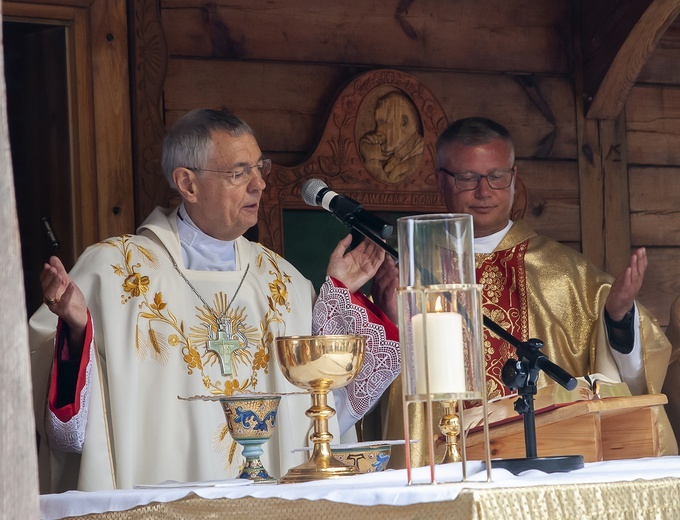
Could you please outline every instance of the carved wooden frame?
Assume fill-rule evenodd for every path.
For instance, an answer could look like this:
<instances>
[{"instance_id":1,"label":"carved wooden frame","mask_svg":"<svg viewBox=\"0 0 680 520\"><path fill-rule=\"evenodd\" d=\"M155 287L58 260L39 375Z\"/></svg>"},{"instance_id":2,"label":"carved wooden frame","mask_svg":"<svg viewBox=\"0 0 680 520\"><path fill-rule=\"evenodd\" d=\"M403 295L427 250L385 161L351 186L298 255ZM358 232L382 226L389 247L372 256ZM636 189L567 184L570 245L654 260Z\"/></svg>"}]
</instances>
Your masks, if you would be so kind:
<instances>
[{"instance_id":1,"label":"carved wooden frame","mask_svg":"<svg viewBox=\"0 0 680 520\"><path fill-rule=\"evenodd\" d=\"M324 181L332 190L358 200L368 211L429 212L446 211L439 195L436 179L435 145L437 137L447 127L447 119L437 99L419 80L408 74L396 70L380 69L360 75L345 86L335 99L320 140L315 150L304 163L293 167L274 165L267 181L268 186L261 199L258 228L259 242L283 255L283 209L298 209L321 210L306 205L301 197L301 186L308 178L317 178ZM365 129L367 114L373 117L376 99L391 91L400 92L414 104L421 118L423 148L417 165L401 182L387 182L376 177L366 166L358 145L359 137Z\"/></svg>"}]
</instances>

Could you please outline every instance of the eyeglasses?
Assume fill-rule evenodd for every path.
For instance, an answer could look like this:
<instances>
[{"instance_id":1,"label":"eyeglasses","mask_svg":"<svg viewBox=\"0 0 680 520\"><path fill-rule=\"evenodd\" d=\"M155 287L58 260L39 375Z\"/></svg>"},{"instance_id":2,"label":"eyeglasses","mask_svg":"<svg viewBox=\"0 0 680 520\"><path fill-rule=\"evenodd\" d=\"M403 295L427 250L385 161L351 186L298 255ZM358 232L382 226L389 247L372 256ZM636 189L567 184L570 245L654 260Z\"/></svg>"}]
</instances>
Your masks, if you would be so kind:
<instances>
[{"instance_id":1,"label":"eyeglasses","mask_svg":"<svg viewBox=\"0 0 680 520\"><path fill-rule=\"evenodd\" d=\"M193 171L199 171L222 174L226 180L234 187L240 186L246 183L249 179L253 170L257 170L260 176L264 179L271 172L272 163L270 159L263 159L252 165L248 164L233 170L214 170L202 168L188 167L186 168Z\"/></svg>"},{"instance_id":2,"label":"eyeglasses","mask_svg":"<svg viewBox=\"0 0 680 520\"><path fill-rule=\"evenodd\" d=\"M470 171L453 173L443 168L439 168L438 171L452 177L457 188L462 191L469 191L477 189L480 183L482 178L486 179L490 188L497 190L508 188L512 183L516 167L506 170L497 170L485 175Z\"/></svg>"}]
</instances>

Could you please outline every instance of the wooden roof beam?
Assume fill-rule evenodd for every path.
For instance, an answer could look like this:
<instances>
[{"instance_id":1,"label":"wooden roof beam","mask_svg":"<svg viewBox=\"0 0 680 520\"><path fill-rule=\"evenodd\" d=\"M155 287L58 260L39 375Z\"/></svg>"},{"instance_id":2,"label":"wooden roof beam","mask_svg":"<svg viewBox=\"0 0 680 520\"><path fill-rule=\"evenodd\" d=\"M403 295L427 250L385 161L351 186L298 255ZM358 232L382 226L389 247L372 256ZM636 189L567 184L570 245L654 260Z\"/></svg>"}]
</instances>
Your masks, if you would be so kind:
<instances>
[{"instance_id":1,"label":"wooden roof beam","mask_svg":"<svg viewBox=\"0 0 680 520\"><path fill-rule=\"evenodd\" d=\"M583 48L583 74L586 117L594 119L616 119L626 103L627 98L642 68L658 42L680 11L680 0L604 0L596 1L586 0L581 4Z\"/></svg>"}]
</instances>

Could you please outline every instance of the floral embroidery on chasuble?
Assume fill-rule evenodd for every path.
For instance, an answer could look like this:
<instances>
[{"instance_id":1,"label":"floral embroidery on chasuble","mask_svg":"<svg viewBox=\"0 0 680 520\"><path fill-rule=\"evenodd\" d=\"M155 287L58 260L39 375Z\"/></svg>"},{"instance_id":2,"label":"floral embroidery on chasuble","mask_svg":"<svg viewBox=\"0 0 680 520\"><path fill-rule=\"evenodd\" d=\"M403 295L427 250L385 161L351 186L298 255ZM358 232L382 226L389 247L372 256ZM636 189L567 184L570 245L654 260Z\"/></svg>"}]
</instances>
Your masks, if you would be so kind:
<instances>
[{"instance_id":1,"label":"floral embroidery on chasuble","mask_svg":"<svg viewBox=\"0 0 680 520\"><path fill-rule=\"evenodd\" d=\"M280 269L277 254L265 248L260 249L243 285L242 292L234 298L240 278L228 286L229 294L219 289L211 295L205 284L198 291L211 308L207 309L187 284L165 297L158 283L154 284L154 276L160 277L158 269L163 261L165 278L175 274L182 285L180 275L169 263L169 258L158 257L158 253L142 247L127 234L102 242L120 251L121 262L111 266L115 275L121 278L121 305L136 305L135 349L140 363L149 359L165 367L172 356L179 356L188 376L200 380L204 395L230 395L237 392L273 391L268 383L258 386L259 378L268 373L275 337L285 330L286 316L292 311L287 289L292 278ZM237 445L230 437L226 419L217 432L206 432L209 438L213 434L215 450L226 455L225 467L232 466ZM226 320L231 339L236 340L239 344L221 358L212 346L220 335L218 319ZM267 287L266 303L254 307L267 309L263 316L252 316L253 284L255 278L259 287ZM195 314L187 316L188 302L196 302ZM229 365L231 374L224 376L224 365Z\"/></svg>"},{"instance_id":2,"label":"floral embroidery on chasuble","mask_svg":"<svg viewBox=\"0 0 680 520\"><path fill-rule=\"evenodd\" d=\"M475 254L475 263L477 282L483 285L482 301L484 314L517 338L526 341L529 337L526 273L524 260L528 244L528 239L509 249L498 251L488 254ZM484 328L484 347L486 370L487 395L490 400L511 393L502 380L501 372L504 365L510 357L517 357L514 347Z\"/></svg>"}]
</instances>

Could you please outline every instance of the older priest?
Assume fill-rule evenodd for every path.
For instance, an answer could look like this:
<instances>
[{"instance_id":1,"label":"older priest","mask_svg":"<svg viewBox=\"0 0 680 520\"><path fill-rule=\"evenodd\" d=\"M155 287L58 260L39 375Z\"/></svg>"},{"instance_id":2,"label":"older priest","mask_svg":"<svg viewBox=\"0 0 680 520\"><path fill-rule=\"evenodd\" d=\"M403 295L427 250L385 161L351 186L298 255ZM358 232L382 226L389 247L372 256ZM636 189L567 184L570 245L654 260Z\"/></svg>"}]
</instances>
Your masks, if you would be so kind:
<instances>
[{"instance_id":1,"label":"older priest","mask_svg":"<svg viewBox=\"0 0 680 520\"><path fill-rule=\"evenodd\" d=\"M583 255L547 237L536 234L524 221L510 221L517 172L513 143L507 130L496 122L482 118L469 118L455 121L440 136L437 143L438 186L448 210L455 213L469 213L473 218L475 239L474 244L477 282L483 285L483 308L485 314L519 339L539 338L545 342L543 352L554 362L576 377L599 372L616 381L625 381L633 394L658 393L661 389L670 353L670 345L655 319L636 300L648 262L643 248L631 256L628 268L616 279L596 268ZM508 357L514 357L515 349L485 329L484 344L488 398L501 397L509 392L502 382L501 370ZM395 316L394 290L397 270L388 258L376 277L374 299L391 316ZM400 385L395 384L390 394L389 437L400 438L403 434ZM677 444L664 411L660 410L658 420L662 454L677 454ZM421 408L413 407L412 438L424 438L424 419ZM545 374L540 374L539 387L549 382ZM421 452L419 463L425 463L425 454Z\"/></svg>"},{"instance_id":2,"label":"older priest","mask_svg":"<svg viewBox=\"0 0 680 520\"><path fill-rule=\"evenodd\" d=\"M385 255L368 240L347 254L350 236L340 242L330 259L327 278L316 301L312 285L286 260L259 244L248 241L241 235L257 222L259 202L271 164L262 154L249 126L229 113L196 109L179 120L166 137L163 150L163 170L171 185L177 189L183 202L173 210L156 208L135 234L111 238L88 248L68 275L59 259L52 257L41 275L45 303L30 320L37 418L45 417L40 456L50 475L42 474L42 491L113 489L172 480L187 481L234 478L243 460L229 433L219 403L178 400L178 396L229 395L235 392L297 392L282 398L274 437L267 443L262 462L275 477L304 461L304 454L290 452L307 444L311 421L304 415L311 401L286 381L277 364L272 340L278 336L317 333L358 333L368 335L366 362L354 384L336 393L331 403L339 412L328 424L336 437L355 423L372 405L399 371L398 331L357 289L371 278Z\"/></svg>"}]
</instances>

